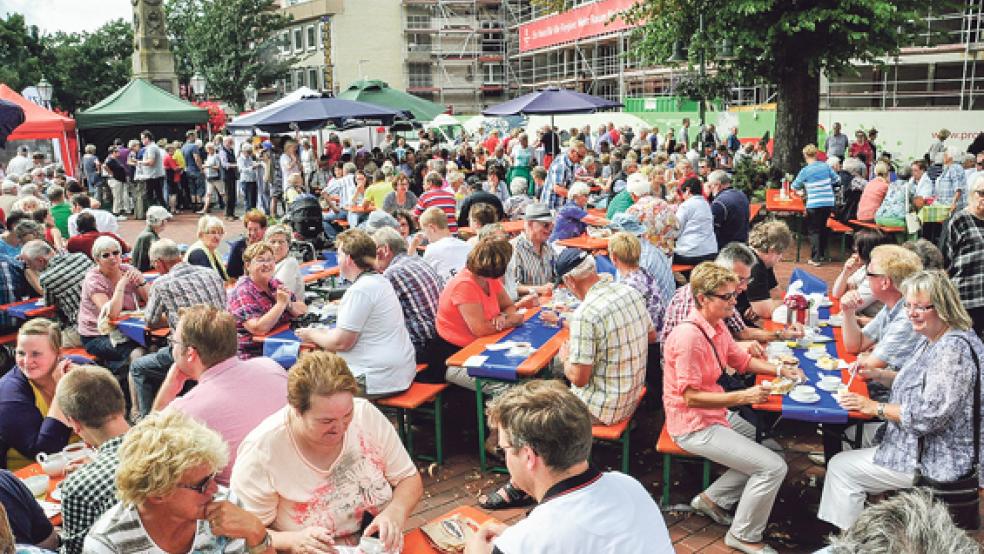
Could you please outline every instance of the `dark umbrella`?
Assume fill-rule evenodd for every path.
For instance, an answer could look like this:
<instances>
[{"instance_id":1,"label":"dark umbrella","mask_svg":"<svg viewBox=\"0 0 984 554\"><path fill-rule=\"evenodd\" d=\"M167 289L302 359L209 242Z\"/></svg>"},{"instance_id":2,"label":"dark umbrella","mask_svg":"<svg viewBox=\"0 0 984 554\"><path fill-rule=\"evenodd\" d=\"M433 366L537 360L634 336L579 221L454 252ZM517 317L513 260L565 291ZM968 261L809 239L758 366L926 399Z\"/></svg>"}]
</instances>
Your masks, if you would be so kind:
<instances>
[{"instance_id":1,"label":"dark umbrella","mask_svg":"<svg viewBox=\"0 0 984 554\"><path fill-rule=\"evenodd\" d=\"M544 115L593 113L600 109L609 109L622 107L621 103L567 89L561 89L554 86L529 93L498 105L492 106L482 112L485 116L532 115ZM551 125L553 120L551 116Z\"/></svg>"},{"instance_id":2,"label":"dark umbrella","mask_svg":"<svg viewBox=\"0 0 984 554\"><path fill-rule=\"evenodd\" d=\"M23 109L15 103L5 100L0 99L0 147L6 146L7 137L19 126L26 120Z\"/></svg>"},{"instance_id":3,"label":"dark umbrella","mask_svg":"<svg viewBox=\"0 0 984 554\"><path fill-rule=\"evenodd\" d=\"M366 103L329 97L307 97L274 110L252 116L248 115L236 119L227 126L232 129L242 129L259 128L270 133L281 133L293 130L309 131L319 129L329 125L340 128L352 120L363 120L368 124L391 125L395 119L403 117L401 113L394 110Z\"/></svg>"}]
</instances>

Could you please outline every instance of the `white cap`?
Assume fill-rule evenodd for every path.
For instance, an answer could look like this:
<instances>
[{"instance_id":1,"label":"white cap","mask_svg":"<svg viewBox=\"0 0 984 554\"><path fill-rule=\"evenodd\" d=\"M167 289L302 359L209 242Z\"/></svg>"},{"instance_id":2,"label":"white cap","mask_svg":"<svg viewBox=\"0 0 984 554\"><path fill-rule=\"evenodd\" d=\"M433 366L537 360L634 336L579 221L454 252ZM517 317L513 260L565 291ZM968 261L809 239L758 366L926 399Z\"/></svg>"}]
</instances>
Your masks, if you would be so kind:
<instances>
[{"instance_id":1,"label":"white cap","mask_svg":"<svg viewBox=\"0 0 984 554\"><path fill-rule=\"evenodd\" d=\"M146 219L149 224L158 224L172 218L174 216L167 210L160 206L152 206L146 210Z\"/></svg>"}]
</instances>

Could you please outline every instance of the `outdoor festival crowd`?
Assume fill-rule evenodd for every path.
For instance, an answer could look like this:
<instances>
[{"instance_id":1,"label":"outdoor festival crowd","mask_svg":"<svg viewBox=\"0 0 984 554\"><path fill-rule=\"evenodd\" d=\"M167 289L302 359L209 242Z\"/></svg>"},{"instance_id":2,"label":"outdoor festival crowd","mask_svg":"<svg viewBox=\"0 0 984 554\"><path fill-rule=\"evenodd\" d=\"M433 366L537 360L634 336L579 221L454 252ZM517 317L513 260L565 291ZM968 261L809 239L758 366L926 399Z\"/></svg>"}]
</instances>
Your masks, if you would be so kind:
<instances>
[{"instance_id":1,"label":"outdoor festival crowd","mask_svg":"<svg viewBox=\"0 0 984 554\"><path fill-rule=\"evenodd\" d=\"M754 224L750 196L731 182L741 163L770 164L768 145L685 122L677 130L600 128L485 131L454 145L424 131L413 141L391 136L373 149L332 134L323 147L293 136L237 143L231 135L203 141L191 130L183 143L157 142L151 132L112 145L104 158L87 145L80 182L24 147L6 166L0 192L0 305L40 296L53 315L24 319L0 313L0 333L16 337L0 380L0 489L10 530L0 520L0 551L118 552L328 552L375 535L385 551L400 551L407 520L425 493L421 475L391 420L375 405L420 383L447 383L474 390L477 381L467 368L446 364L448 358L480 339L523 325L536 309L545 323L565 326L570 336L538 379L484 382L491 433L484 448L509 468L509 483L479 498L485 509L535 505L527 518L510 527L488 523L473 535L464 552L673 552L657 502L634 477L591 467L592 427L663 413L666 432L683 450L727 468L690 506L728 529L724 543L743 552L774 552L763 536L787 468L781 444L755 438L769 416L750 407L768 401L770 389L754 377L802 379L802 369L767 358L766 343L800 339L806 331L798 322L767 326L786 294L775 273L795 242L788 224L771 217ZM878 541L925 541L927 551L976 552L976 543L951 523L946 508L923 494L903 494L866 509L869 496L912 488L921 478L950 483L976 471L975 425L984 331L984 158L947 146L945 129L924 158L903 166L875 148L874 136L862 130L851 143L836 124L823 145L803 148L804 168L788 184L803 199L813 266L826 262L831 221L873 223L852 232L850 253L828 294L839 304L844 342L871 394L839 393L841 407L864 416L861 449L841 443L849 425L821 425L826 469L818 518L830 524L832 553L870 551ZM60 483L61 523L56 528L14 473L81 440L95 450ZM302 345L289 368L270 357L266 338L290 326ZM199 212L196 243L182 246L168 236L168 223L179 211ZM337 255L339 283L305 280L305 264L323 257ZM120 331L121 320L142 318L148 336L167 337L156 349ZM118 235L120 219L145 219L146 227L131 244ZM245 236L229 238L215 207L245 224ZM897 245L895 228L919 237Z\"/></svg>"}]
</instances>

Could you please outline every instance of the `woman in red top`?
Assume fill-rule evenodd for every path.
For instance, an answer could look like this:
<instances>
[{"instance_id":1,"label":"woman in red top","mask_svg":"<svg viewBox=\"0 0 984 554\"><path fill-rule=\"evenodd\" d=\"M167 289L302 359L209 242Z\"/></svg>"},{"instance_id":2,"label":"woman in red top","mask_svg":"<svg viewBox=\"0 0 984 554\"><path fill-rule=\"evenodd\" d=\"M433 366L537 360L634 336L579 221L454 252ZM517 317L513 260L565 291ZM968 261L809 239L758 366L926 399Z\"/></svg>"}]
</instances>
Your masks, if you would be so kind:
<instances>
[{"instance_id":1,"label":"woman in red top","mask_svg":"<svg viewBox=\"0 0 984 554\"><path fill-rule=\"evenodd\" d=\"M856 140L850 144L849 153L851 157L862 158L865 164L866 170L865 177L869 176L872 165L874 161L874 153L871 145L865 132L859 129L856 133Z\"/></svg>"},{"instance_id":2,"label":"woman in red top","mask_svg":"<svg viewBox=\"0 0 984 554\"><path fill-rule=\"evenodd\" d=\"M340 160L342 153L342 147L339 138L336 134L332 133L325 145L324 152L328 159L326 164L330 167Z\"/></svg>"}]
</instances>

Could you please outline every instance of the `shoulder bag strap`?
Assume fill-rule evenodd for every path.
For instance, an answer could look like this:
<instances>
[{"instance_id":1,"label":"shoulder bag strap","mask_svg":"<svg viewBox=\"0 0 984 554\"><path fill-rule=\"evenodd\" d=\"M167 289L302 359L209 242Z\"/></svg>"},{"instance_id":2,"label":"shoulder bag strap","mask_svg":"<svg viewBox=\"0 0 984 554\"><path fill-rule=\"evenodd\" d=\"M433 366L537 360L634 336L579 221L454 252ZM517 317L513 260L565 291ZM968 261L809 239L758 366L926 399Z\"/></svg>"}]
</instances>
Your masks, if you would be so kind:
<instances>
[{"instance_id":1,"label":"shoulder bag strap","mask_svg":"<svg viewBox=\"0 0 984 554\"><path fill-rule=\"evenodd\" d=\"M972 470L975 474L978 470L979 460L981 420L980 414L981 406L981 393L980 362L971 342L965 336L958 337L966 343L970 351L971 356L974 361L975 371L975 380L973 406L972 416L973 420L974 438L973 446L974 453L972 463ZM918 441L917 460L917 471L922 458L924 441L923 437L919 437Z\"/></svg>"},{"instance_id":2,"label":"shoulder bag strap","mask_svg":"<svg viewBox=\"0 0 984 554\"><path fill-rule=\"evenodd\" d=\"M699 325L694 322L690 321L685 321L682 323L690 324L694 326L699 330L706 340L710 346L721 371L722 371L722 374L726 373L725 367L719 355L713 342L709 336L703 328Z\"/></svg>"}]
</instances>

